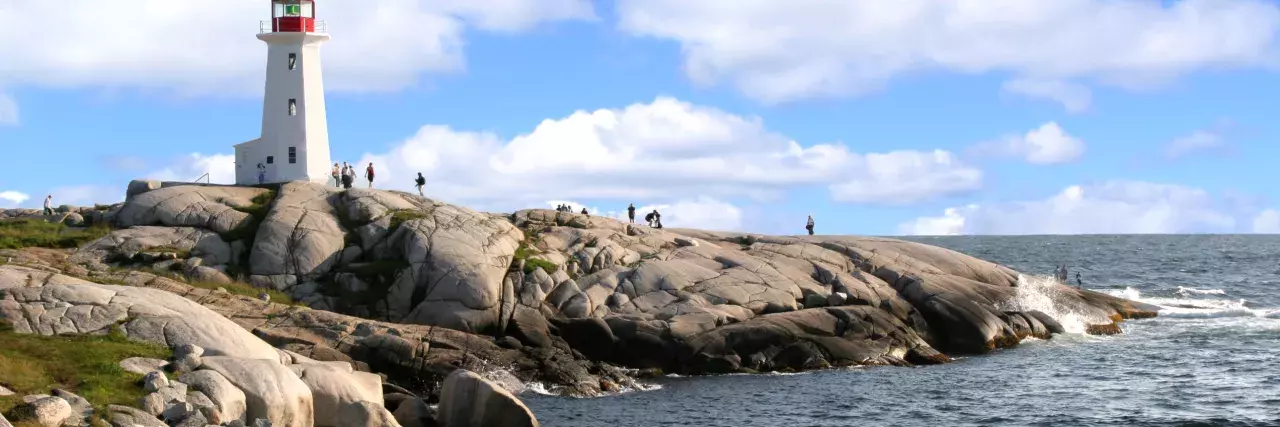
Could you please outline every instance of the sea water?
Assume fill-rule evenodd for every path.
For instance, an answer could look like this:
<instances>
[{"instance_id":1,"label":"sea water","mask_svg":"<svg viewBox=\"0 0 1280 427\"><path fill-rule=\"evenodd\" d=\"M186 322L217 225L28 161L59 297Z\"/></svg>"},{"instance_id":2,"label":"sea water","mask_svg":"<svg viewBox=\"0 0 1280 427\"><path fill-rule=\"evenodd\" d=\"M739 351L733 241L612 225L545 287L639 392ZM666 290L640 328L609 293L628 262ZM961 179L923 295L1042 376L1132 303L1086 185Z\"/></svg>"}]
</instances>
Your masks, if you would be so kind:
<instances>
[{"instance_id":1,"label":"sea water","mask_svg":"<svg viewBox=\"0 0 1280 427\"><path fill-rule=\"evenodd\" d=\"M854 368L790 374L734 375L660 378L646 390L594 398L562 398L531 391L521 395L544 426L1025 426L1280 426L1280 236L1029 236L918 238L912 240L949 248L1021 270L1025 288L1011 304L1045 311L1062 322L1069 332L1047 340L1029 339L1016 348L960 358L953 363L938 366ZM1090 336L1081 334L1085 322L1069 307L1057 303L1043 285L1057 264L1067 264L1073 282L1079 271L1087 288L1163 307L1159 318L1124 322L1122 336Z\"/></svg>"}]
</instances>

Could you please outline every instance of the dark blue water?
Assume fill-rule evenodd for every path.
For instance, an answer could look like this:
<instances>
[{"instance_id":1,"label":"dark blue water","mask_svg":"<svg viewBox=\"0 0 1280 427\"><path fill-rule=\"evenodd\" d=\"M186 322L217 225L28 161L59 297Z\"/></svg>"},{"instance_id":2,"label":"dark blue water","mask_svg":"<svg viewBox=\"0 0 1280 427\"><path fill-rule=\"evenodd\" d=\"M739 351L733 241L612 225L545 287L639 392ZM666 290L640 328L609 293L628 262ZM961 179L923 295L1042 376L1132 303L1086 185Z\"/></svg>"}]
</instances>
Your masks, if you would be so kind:
<instances>
[{"instance_id":1,"label":"dark blue water","mask_svg":"<svg viewBox=\"0 0 1280 427\"><path fill-rule=\"evenodd\" d=\"M659 379L658 390L587 399L560 398L528 392L521 396L546 426L1025 426L1280 426L1280 236L1033 236L921 238L916 240L953 249L1013 267L1025 273L1049 273L1057 263L1069 263L1072 276L1081 271L1086 287L1166 307L1159 318L1125 322L1123 335L1103 337L1066 334L1047 341L1029 340L1018 347L939 366L904 368L862 368L783 375L741 375Z\"/></svg>"}]
</instances>

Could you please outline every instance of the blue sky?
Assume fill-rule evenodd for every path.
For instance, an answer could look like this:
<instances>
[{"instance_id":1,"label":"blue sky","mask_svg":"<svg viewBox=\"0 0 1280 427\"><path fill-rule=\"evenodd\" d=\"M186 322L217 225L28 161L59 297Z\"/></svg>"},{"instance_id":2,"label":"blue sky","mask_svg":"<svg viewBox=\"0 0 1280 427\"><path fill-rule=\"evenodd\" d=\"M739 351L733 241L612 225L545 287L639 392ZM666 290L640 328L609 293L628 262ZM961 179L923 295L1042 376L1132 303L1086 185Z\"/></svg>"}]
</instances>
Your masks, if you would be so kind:
<instances>
[{"instance_id":1,"label":"blue sky","mask_svg":"<svg viewBox=\"0 0 1280 427\"><path fill-rule=\"evenodd\" d=\"M324 52L331 148L335 161L373 162L381 168L378 187L410 190L415 171L427 174L429 196L483 210L504 211L567 202L612 215L631 204L663 209L665 225L789 234L801 232L806 214L814 214L820 234L962 234L1280 232L1280 195L1273 184L1279 127L1272 108L1280 93L1275 73L1280 6L1269 0L1073 0L948 2L776 2L640 0L514 0L503 2L329 0L318 9L333 35ZM0 180L0 207L37 207L46 193L71 204L119 201L130 178L191 180L209 171L216 180L231 181L230 146L259 136L265 45L253 38L267 2L236 0L176 36L159 0L70 1L72 16L54 14L62 7L20 0L0 0L0 141L9 161ZM57 23L66 28L64 37L31 38L31 32Z\"/></svg>"}]
</instances>

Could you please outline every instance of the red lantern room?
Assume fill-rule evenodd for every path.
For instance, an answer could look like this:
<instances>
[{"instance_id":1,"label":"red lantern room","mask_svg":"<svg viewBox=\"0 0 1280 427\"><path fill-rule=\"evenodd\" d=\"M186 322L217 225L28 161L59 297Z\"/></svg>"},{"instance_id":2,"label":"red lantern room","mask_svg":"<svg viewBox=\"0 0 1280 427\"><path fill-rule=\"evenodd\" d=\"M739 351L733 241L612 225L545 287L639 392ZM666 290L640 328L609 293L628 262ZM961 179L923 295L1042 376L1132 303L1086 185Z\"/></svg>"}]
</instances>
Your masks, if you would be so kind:
<instances>
[{"instance_id":1,"label":"red lantern room","mask_svg":"<svg viewBox=\"0 0 1280 427\"><path fill-rule=\"evenodd\" d=\"M316 32L315 9L314 0L272 0L272 16L271 27L273 32Z\"/></svg>"}]
</instances>

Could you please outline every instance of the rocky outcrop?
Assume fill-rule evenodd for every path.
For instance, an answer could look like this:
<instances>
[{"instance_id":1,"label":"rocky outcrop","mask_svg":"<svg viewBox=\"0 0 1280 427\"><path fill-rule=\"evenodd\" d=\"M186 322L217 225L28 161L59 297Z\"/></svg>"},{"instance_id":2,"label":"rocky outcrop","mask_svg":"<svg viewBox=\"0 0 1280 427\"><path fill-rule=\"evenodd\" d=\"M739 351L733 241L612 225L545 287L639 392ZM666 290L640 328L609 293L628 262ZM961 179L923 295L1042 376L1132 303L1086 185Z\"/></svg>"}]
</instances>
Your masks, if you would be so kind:
<instances>
[{"instance_id":1,"label":"rocky outcrop","mask_svg":"<svg viewBox=\"0 0 1280 427\"><path fill-rule=\"evenodd\" d=\"M531 411L507 391L475 374L465 370L457 370L445 380L438 409L437 419L441 427L477 427L488 426L537 427L539 424Z\"/></svg>"},{"instance_id":2,"label":"rocky outcrop","mask_svg":"<svg viewBox=\"0 0 1280 427\"><path fill-rule=\"evenodd\" d=\"M114 217L115 223L118 227L147 226L192 227L200 228L219 233L228 233L247 224L250 220L250 214L234 209L250 207L255 204L253 200L267 193L266 189L244 187L220 186L218 187L200 187L195 191L191 191L194 187L174 187L162 188L137 194L130 198Z\"/></svg>"}]
</instances>

